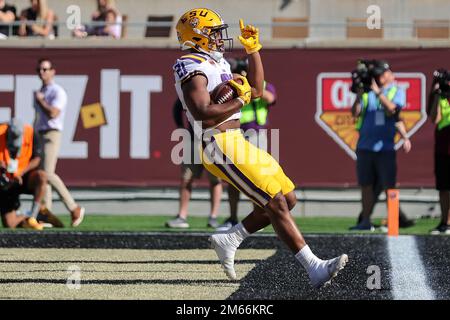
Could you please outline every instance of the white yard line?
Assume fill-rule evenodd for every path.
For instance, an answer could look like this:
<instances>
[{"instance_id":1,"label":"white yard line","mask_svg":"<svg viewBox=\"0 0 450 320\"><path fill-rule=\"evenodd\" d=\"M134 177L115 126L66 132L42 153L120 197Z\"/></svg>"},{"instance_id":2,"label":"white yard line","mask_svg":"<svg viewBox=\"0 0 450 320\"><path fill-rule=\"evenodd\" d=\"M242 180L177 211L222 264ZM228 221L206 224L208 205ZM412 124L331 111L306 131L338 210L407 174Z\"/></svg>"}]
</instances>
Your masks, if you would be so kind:
<instances>
[{"instance_id":1,"label":"white yard line","mask_svg":"<svg viewBox=\"0 0 450 320\"><path fill-rule=\"evenodd\" d=\"M428 286L426 276L426 271L422 263L421 257L417 248L416 241L414 236L400 236L397 238L392 238L390 237L387 239L389 256L392 269L391 274L392 277L391 282L393 296L395 300L433 300L435 297L433 290Z\"/></svg>"}]
</instances>

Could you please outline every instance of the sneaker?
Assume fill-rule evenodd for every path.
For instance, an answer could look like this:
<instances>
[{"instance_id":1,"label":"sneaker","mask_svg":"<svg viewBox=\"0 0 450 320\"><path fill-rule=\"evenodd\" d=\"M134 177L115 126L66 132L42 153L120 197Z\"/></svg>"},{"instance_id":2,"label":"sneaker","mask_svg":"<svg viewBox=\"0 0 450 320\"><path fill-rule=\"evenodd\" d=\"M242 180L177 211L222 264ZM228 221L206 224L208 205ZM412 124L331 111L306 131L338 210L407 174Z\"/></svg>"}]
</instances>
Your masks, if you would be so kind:
<instances>
[{"instance_id":1,"label":"sneaker","mask_svg":"<svg viewBox=\"0 0 450 320\"><path fill-rule=\"evenodd\" d=\"M349 228L350 231L367 231L374 232L375 230L375 229L374 225L370 223L371 224L362 224L360 223L354 226Z\"/></svg>"},{"instance_id":2,"label":"sneaker","mask_svg":"<svg viewBox=\"0 0 450 320\"><path fill-rule=\"evenodd\" d=\"M309 275L312 286L317 289L323 286L330 285L333 278L337 276L338 272L343 269L346 265L348 261L348 257L345 253L340 256L329 260L322 261L318 267L313 273Z\"/></svg>"},{"instance_id":3,"label":"sneaker","mask_svg":"<svg viewBox=\"0 0 450 320\"><path fill-rule=\"evenodd\" d=\"M178 216L174 219L170 220L165 223L166 227L171 228L180 228L182 229L189 228L189 225L186 220Z\"/></svg>"},{"instance_id":4,"label":"sneaker","mask_svg":"<svg viewBox=\"0 0 450 320\"><path fill-rule=\"evenodd\" d=\"M216 226L216 231L226 231L232 228L233 226L238 224L238 222L230 219L227 219L225 222L217 227Z\"/></svg>"},{"instance_id":5,"label":"sneaker","mask_svg":"<svg viewBox=\"0 0 450 320\"><path fill-rule=\"evenodd\" d=\"M40 210L36 219L39 223L49 224L53 227L59 228L63 228L64 226L60 219L58 218L46 208Z\"/></svg>"},{"instance_id":6,"label":"sneaker","mask_svg":"<svg viewBox=\"0 0 450 320\"><path fill-rule=\"evenodd\" d=\"M219 259L223 269L225 273L230 280L237 280L236 273L234 267L234 259L235 253L237 249L234 245L232 245L228 239L228 234L224 233L216 234L209 237L208 240L212 249L214 249Z\"/></svg>"},{"instance_id":7,"label":"sneaker","mask_svg":"<svg viewBox=\"0 0 450 320\"><path fill-rule=\"evenodd\" d=\"M415 225L415 221L411 219L410 219L402 212L400 212L399 221L399 228L407 228L411 227Z\"/></svg>"},{"instance_id":8,"label":"sneaker","mask_svg":"<svg viewBox=\"0 0 450 320\"><path fill-rule=\"evenodd\" d=\"M217 228L219 225L218 220L217 222L217 218L209 217L208 220L207 227L213 228Z\"/></svg>"},{"instance_id":9,"label":"sneaker","mask_svg":"<svg viewBox=\"0 0 450 320\"><path fill-rule=\"evenodd\" d=\"M406 215L402 210L400 210L399 217L399 228L408 228L413 226L417 223L412 219L409 219ZM387 219L382 219L381 222L381 226L379 227L387 226ZM358 223L359 225L362 220L362 213L360 213L358 219ZM376 226L374 225L374 227L378 227Z\"/></svg>"},{"instance_id":10,"label":"sneaker","mask_svg":"<svg viewBox=\"0 0 450 320\"><path fill-rule=\"evenodd\" d=\"M440 223L437 227L431 230L430 233L432 235L439 235L441 234L450 235L450 226L447 224Z\"/></svg>"},{"instance_id":11,"label":"sneaker","mask_svg":"<svg viewBox=\"0 0 450 320\"><path fill-rule=\"evenodd\" d=\"M400 214L399 221L399 228L408 228L413 226L417 223L412 219L410 219L405 216L407 215L404 215ZM388 224L388 220L386 219L382 219L380 228L381 227L387 228Z\"/></svg>"},{"instance_id":12,"label":"sneaker","mask_svg":"<svg viewBox=\"0 0 450 320\"><path fill-rule=\"evenodd\" d=\"M41 223L42 227L45 229L49 228L53 228L54 226L52 224L48 223Z\"/></svg>"},{"instance_id":13,"label":"sneaker","mask_svg":"<svg viewBox=\"0 0 450 320\"><path fill-rule=\"evenodd\" d=\"M24 227L22 228L37 230L43 230L43 225L38 222L34 217L30 217L26 219L25 219L22 225Z\"/></svg>"},{"instance_id":14,"label":"sneaker","mask_svg":"<svg viewBox=\"0 0 450 320\"><path fill-rule=\"evenodd\" d=\"M85 214L85 208L83 207L78 206L71 214L72 216L72 220L71 225L72 227L76 227L80 225L82 222L84 218Z\"/></svg>"}]
</instances>

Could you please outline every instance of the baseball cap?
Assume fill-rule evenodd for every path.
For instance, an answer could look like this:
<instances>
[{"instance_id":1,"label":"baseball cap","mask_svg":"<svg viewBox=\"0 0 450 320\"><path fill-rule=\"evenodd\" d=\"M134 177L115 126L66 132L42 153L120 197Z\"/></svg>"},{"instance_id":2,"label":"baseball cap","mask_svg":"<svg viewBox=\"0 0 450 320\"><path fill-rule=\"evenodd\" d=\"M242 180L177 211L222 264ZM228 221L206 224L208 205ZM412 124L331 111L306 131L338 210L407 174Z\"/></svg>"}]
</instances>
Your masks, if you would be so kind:
<instances>
[{"instance_id":1,"label":"baseball cap","mask_svg":"<svg viewBox=\"0 0 450 320\"><path fill-rule=\"evenodd\" d=\"M375 65L373 71L374 75L379 76L383 74L386 71L390 70L390 66L387 61L383 60L378 60Z\"/></svg>"},{"instance_id":2,"label":"baseball cap","mask_svg":"<svg viewBox=\"0 0 450 320\"><path fill-rule=\"evenodd\" d=\"M23 128L23 124L20 120L16 118L12 118L8 124L9 128L8 129L8 133L7 138L8 146L11 146L16 148L20 148L22 144Z\"/></svg>"}]
</instances>

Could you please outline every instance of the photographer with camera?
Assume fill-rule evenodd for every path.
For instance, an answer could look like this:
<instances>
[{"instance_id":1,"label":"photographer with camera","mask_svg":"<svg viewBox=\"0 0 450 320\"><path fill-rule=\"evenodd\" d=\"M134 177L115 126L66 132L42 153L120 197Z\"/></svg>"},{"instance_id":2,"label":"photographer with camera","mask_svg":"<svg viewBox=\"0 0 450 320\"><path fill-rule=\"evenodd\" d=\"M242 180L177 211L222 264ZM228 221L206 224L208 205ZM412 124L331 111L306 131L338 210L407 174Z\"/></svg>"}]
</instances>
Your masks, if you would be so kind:
<instances>
[{"instance_id":1,"label":"photographer with camera","mask_svg":"<svg viewBox=\"0 0 450 320\"><path fill-rule=\"evenodd\" d=\"M0 210L2 223L4 227L9 228L23 227L42 231L43 227L36 219L41 209L41 203L45 193L47 182L47 178L44 171L38 169L41 160L39 154L39 149L33 128L28 125L24 125L17 119L13 119L8 123L0 124ZM20 216L16 214L16 210L20 208L20 202L19 198L20 194L34 194L34 201L29 216Z\"/></svg>"},{"instance_id":2,"label":"photographer with camera","mask_svg":"<svg viewBox=\"0 0 450 320\"><path fill-rule=\"evenodd\" d=\"M441 210L441 220L438 226L431 231L431 234L450 234L450 229L449 225L450 221L450 99L450 74L448 70L440 69L433 72L433 81L431 90L429 96L427 108L427 113L431 120L436 125L435 136L434 163L435 180L436 182L436 188L439 192L439 198Z\"/></svg>"},{"instance_id":3,"label":"photographer with camera","mask_svg":"<svg viewBox=\"0 0 450 320\"><path fill-rule=\"evenodd\" d=\"M358 95L352 107L352 115L357 118L356 128L359 132L359 139L357 145L357 172L358 182L361 187L362 203L362 210L356 226L349 229L354 230L375 230L370 218L379 194L383 190L385 191L390 188L395 188L396 182L396 156L394 139L397 129L405 141L403 147L406 153L411 149L411 144L407 136L403 122L399 118L400 110L406 105L406 96L403 89L395 85L395 79L389 65L386 61L372 60L363 60L359 62L357 70L352 72L352 91ZM414 223L402 213L400 217L400 225L409 226Z\"/></svg>"}]
</instances>

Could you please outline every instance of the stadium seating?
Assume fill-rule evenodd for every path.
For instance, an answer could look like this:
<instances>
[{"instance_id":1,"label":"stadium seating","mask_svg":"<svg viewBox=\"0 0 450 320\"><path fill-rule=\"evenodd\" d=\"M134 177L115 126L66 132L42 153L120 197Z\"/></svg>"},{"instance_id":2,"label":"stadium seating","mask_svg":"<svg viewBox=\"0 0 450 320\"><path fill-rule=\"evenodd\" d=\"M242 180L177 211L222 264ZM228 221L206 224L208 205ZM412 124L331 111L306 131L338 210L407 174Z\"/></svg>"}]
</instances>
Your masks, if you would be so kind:
<instances>
[{"instance_id":1,"label":"stadium seating","mask_svg":"<svg viewBox=\"0 0 450 320\"><path fill-rule=\"evenodd\" d=\"M410 0L406 3L402 1L387 1L375 0L371 5L382 5L382 29L368 30L365 25L366 18L370 15L367 11L368 2L356 0L341 1L335 0L308 0L286 1L281 4L274 0L259 1L255 0L247 1L235 0L219 3L215 1L207 0L201 5L219 11L230 26L230 32L235 33L238 29L238 22L242 12L252 12L255 4L258 3L258 14L247 19L260 28L262 40L282 40L273 42L288 45L290 38L292 43L306 39L313 40L330 39L342 41L357 39L374 39L387 40L398 39L414 41L418 39L450 39L449 20L450 2L441 0ZM187 10L187 6L164 0L152 0L152 5L148 6L148 1L144 0L127 1L117 0L115 3L119 11L124 17L122 39L132 39L161 38L157 41L176 42L176 36L173 30L178 17ZM74 3L70 0L48 0L48 4L59 18L55 32L59 39L68 39L72 38L72 32L66 28L67 8ZM81 23L89 23L91 13L96 9L96 0L79 0L75 3L81 8ZM16 5L18 13L29 5L29 0L8 0ZM402 15L391 14L397 10L401 10ZM440 8L429 15L433 7ZM152 24L153 23L167 23L170 25ZM17 26L12 30L17 34ZM333 6L333 11L328 10ZM239 6L239 10L234 9Z\"/></svg>"},{"instance_id":2,"label":"stadium seating","mask_svg":"<svg viewBox=\"0 0 450 320\"><path fill-rule=\"evenodd\" d=\"M346 32L347 38L383 38L383 26L379 29L368 29L366 25L366 18L347 18ZM382 21L380 25L383 25Z\"/></svg>"},{"instance_id":3,"label":"stadium seating","mask_svg":"<svg viewBox=\"0 0 450 320\"><path fill-rule=\"evenodd\" d=\"M122 17L122 22L121 37L122 39L127 37L128 29L128 16L127 14L123 14Z\"/></svg>"},{"instance_id":4,"label":"stadium seating","mask_svg":"<svg viewBox=\"0 0 450 320\"><path fill-rule=\"evenodd\" d=\"M57 15L55 13L54 19L53 32L55 37L58 37L59 35L59 27L58 22L59 24L59 19Z\"/></svg>"},{"instance_id":5,"label":"stadium seating","mask_svg":"<svg viewBox=\"0 0 450 320\"><path fill-rule=\"evenodd\" d=\"M163 25L148 25L146 28L145 33L145 37L169 37L171 32L172 27L171 25L167 26ZM147 22L152 23L152 22L161 23L165 22L173 24L174 17L175 16L171 15L159 16L151 15L147 17Z\"/></svg>"},{"instance_id":6,"label":"stadium seating","mask_svg":"<svg viewBox=\"0 0 450 320\"><path fill-rule=\"evenodd\" d=\"M450 20L414 20L414 32L413 36L419 38L449 38L450 34Z\"/></svg>"},{"instance_id":7,"label":"stadium seating","mask_svg":"<svg viewBox=\"0 0 450 320\"><path fill-rule=\"evenodd\" d=\"M309 17L297 18L293 18L275 17L271 19L273 24L272 29L272 38L308 38L309 34ZM282 25L282 23L292 23L292 25ZM277 25L278 22L281 25Z\"/></svg>"}]
</instances>

